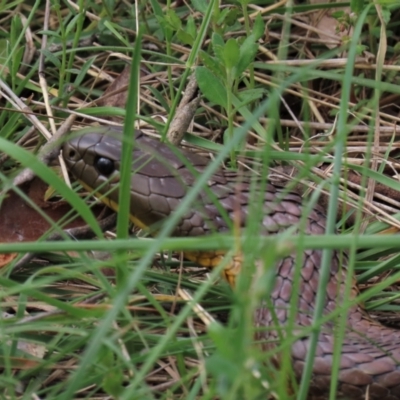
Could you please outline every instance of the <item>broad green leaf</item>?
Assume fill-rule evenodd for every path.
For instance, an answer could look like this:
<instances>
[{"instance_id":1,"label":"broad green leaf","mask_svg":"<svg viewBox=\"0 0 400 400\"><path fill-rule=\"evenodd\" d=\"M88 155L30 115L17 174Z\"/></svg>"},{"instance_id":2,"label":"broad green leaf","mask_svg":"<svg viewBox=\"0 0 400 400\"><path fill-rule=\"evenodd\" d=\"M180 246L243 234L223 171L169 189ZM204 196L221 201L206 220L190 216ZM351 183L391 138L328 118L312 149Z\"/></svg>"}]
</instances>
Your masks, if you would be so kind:
<instances>
[{"instance_id":1,"label":"broad green leaf","mask_svg":"<svg viewBox=\"0 0 400 400\"><path fill-rule=\"evenodd\" d=\"M267 90L262 88L256 88L252 89L247 89L242 91L238 93L238 95L239 99L243 102L239 105L241 107L249 103L251 103L263 97L267 92Z\"/></svg>"},{"instance_id":2,"label":"broad green leaf","mask_svg":"<svg viewBox=\"0 0 400 400\"><path fill-rule=\"evenodd\" d=\"M185 31L187 34L191 35L192 38L195 38L197 34L197 30L196 25L194 19L192 15L190 15L187 20Z\"/></svg>"},{"instance_id":3,"label":"broad green leaf","mask_svg":"<svg viewBox=\"0 0 400 400\"><path fill-rule=\"evenodd\" d=\"M258 49L258 45L255 41L255 37L252 33L251 35L247 37L240 47L240 58L239 62L237 66L236 74L236 78L240 76L249 66L253 62Z\"/></svg>"},{"instance_id":4,"label":"broad green leaf","mask_svg":"<svg viewBox=\"0 0 400 400\"><path fill-rule=\"evenodd\" d=\"M254 35L255 41L258 41L264 34L265 29L265 25L261 15L259 12L256 17L254 22L252 34Z\"/></svg>"},{"instance_id":5,"label":"broad green leaf","mask_svg":"<svg viewBox=\"0 0 400 400\"><path fill-rule=\"evenodd\" d=\"M191 3L192 5L195 9L203 14L204 14L207 12L208 2L205 0L192 0Z\"/></svg>"},{"instance_id":6,"label":"broad green leaf","mask_svg":"<svg viewBox=\"0 0 400 400\"><path fill-rule=\"evenodd\" d=\"M217 33L213 33L211 40L213 50L216 57L222 64L223 62L223 51L225 43L222 37L222 36Z\"/></svg>"},{"instance_id":7,"label":"broad green leaf","mask_svg":"<svg viewBox=\"0 0 400 400\"><path fill-rule=\"evenodd\" d=\"M200 58L204 65L206 67L215 75L223 80L225 80L226 76L226 72L222 64L218 62L219 61L212 57L207 53L202 50L200 50L199 54Z\"/></svg>"},{"instance_id":8,"label":"broad green leaf","mask_svg":"<svg viewBox=\"0 0 400 400\"><path fill-rule=\"evenodd\" d=\"M240 53L239 45L235 39L231 38L226 43L224 47L224 50L223 55L225 67L229 70L234 70L237 65L239 61Z\"/></svg>"},{"instance_id":9,"label":"broad green leaf","mask_svg":"<svg viewBox=\"0 0 400 400\"><path fill-rule=\"evenodd\" d=\"M233 25L237 22L238 18L240 15L240 13L237 7L233 7L229 9L228 8L228 13L227 13L225 18L223 22L228 26L232 26Z\"/></svg>"},{"instance_id":10,"label":"broad green leaf","mask_svg":"<svg viewBox=\"0 0 400 400\"><path fill-rule=\"evenodd\" d=\"M104 376L102 384L103 389L113 398L117 399L123 392L124 388L123 384L124 376L121 370L116 367L108 372Z\"/></svg>"},{"instance_id":11,"label":"broad green leaf","mask_svg":"<svg viewBox=\"0 0 400 400\"><path fill-rule=\"evenodd\" d=\"M174 10L170 9L169 9L166 15L166 17L165 19L168 24L173 31L178 31L182 26L182 22L180 18L177 15Z\"/></svg>"},{"instance_id":12,"label":"broad green leaf","mask_svg":"<svg viewBox=\"0 0 400 400\"><path fill-rule=\"evenodd\" d=\"M389 9L385 7L385 8L382 9L382 14L384 21L386 25L390 22L391 17L391 13ZM388 35L390 38L389 34Z\"/></svg>"},{"instance_id":13,"label":"broad green leaf","mask_svg":"<svg viewBox=\"0 0 400 400\"><path fill-rule=\"evenodd\" d=\"M229 8L226 8L221 11L217 21L216 21L218 25L228 24L228 22L227 18L229 14L230 10Z\"/></svg>"},{"instance_id":14,"label":"broad green leaf","mask_svg":"<svg viewBox=\"0 0 400 400\"><path fill-rule=\"evenodd\" d=\"M194 42L194 37L185 31L181 29L179 29L177 33L177 38L183 43L192 46Z\"/></svg>"},{"instance_id":15,"label":"broad green leaf","mask_svg":"<svg viewBox=\"0 0 400 400\"><path fill-rule=\"evenodd\" d=\"M197 67L196 72L196 78L200 89L206 98L210 101L225 108L227 107L227 96L226 89L220 79L215 76L210 70L204 67Z\"/></svg>"}]
</instances>

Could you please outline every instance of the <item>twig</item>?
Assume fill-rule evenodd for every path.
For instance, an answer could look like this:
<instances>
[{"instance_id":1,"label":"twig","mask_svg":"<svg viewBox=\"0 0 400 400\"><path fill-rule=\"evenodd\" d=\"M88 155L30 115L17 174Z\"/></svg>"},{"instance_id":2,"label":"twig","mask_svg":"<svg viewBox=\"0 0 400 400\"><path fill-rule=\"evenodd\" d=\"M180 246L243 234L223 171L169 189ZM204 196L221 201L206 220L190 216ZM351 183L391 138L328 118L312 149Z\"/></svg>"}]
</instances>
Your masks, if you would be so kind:
<instances>
[{"instance_id":1,"label":"twig","mask_svg":"<svg viewBox=\"0 0 400 400\"><path fill-rule=\"evenodd\" d=\"M194 74L190 78L187 87L183 96L180 104L177 110L174 118L171 122L167 135L168 141L175 145L179 145L192 120L199 105L200 100L200 96L198 95L193 99L197 91L197 83Z\"/></svg>"}]
</instances>

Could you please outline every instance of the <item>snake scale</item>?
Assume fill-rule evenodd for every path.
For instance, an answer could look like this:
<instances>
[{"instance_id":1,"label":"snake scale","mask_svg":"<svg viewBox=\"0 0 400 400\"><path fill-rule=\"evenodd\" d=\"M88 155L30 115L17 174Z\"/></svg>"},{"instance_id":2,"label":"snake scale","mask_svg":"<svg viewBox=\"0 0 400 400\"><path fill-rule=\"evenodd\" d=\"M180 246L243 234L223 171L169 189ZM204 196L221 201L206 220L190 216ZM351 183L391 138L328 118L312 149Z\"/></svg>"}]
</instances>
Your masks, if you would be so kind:
<instances>
[{"instance_id":1,"label":"snake scale","mask_svg":"<svg viewBox=\"0 0 400 400\"><path fill-rule=\"evenodd\" d=\"M347 328L341 353L337 391L337 399L359 400L363 399L400 400L400 331L384 326L370 318L360 304L348 309ZM131 180L131 220L142 228L157 225L176 209L196 178L196 172L201 174L208 164L208 160L192 152L171 147L136 131ZM98 127L87 130L83 136L74 138L64 145L63 152L67 166L72 174L87 188L95 191L97 196L104 196L103 201L114 209L118 208L118 175L121 153L121 131L110 127ZM229 225L214 202L216 198L230 218L245 227L250 201L251 183L241 176L239 185L236 172L218 170L209 181L208 188L200 193L195 206L187 211L173 231L173 236L196 236L229 231ZM281 186L268 182L265 191L257 193L264 200L264 214L262 218L262 228L265 235L277 234L298 225L303 211L301 197L295 193L287 193ZM273 317L283 326L288 323L290 298L293 291L293 278L295 271L295 254L276 262L276 278L270 301L275 311L262 304L256 311L255 322L258 327L273 327ZM318 284L322 252L315 250L306 250L304 254L295 322L299 328L310 326ZM329 322L321 328L309 391L309 400L326 399L329 388L334 348L334 324ZM326 292L324 314L328 314L336 308L344 289L345 267L340 268L339 252L334 252L331 263L330 278ZM323 208L317 204L309 214L302 228L306 234L319 235L324 234L326 217ZM309 338L300 336L291 349L293 369L297 377L301 376L309 344ZM184 256L206 267L216 266L223 256L222 252L189 252ZM258 334L266 350L276 345L279 336L276 329L265 329ZM233 283L240 266L234 263L224 271L227 279ZM355 283L350 292L353 298L358 294Z\"/></svg>"}]
</instances>

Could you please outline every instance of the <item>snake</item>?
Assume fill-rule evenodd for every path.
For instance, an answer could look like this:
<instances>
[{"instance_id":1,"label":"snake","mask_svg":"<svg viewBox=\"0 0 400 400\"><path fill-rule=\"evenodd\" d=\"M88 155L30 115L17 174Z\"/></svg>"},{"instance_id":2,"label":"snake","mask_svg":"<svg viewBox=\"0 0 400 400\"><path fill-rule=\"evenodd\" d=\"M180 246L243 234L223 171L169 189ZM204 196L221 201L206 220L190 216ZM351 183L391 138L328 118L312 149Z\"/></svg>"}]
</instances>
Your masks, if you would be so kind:
<instances>
[{"instance_id":1,"label":"snake","mask_svg":"<svg viewBox=\"0 0 400 400\"><path fill-rule=\"evenodd\" d=\"M260 219L262 235L274 235L286 232L290 229L295 233L301 231L307 235L321 235L325 233L326 215L322 206L316 203L311 210L305 211L302 197L297 193L269 180L258 192L250 176L222 168L214 172L204 189L200 191L192 207L185 212L173 230L172 236L183 237L207 236L211 234L232 232L232 220L241 227L246 227L252 199L257 198L262 200L263 213ZM150 137L136 129L132 135L134 140L130 194L130 219L137 226L144 229L159 228L161 223L178 208L189 190L209 164L209 159L187 149L182 149ZM400 331L383 325L370 316L361 304L354 301L347 311L346 329L342 344L336 386L336 399L360 400L365 399L400 400ZM299 287L295 288L296 252L276 261L274 281L268 300L256 307L254 322L257 328L256 338L262 345L263 350L268 351L276 347L282 339L282 328L288 324L294 313L294 328L296 332L311 326L321 268L322 250L306 249L301 262ZM63 156L69 171L82 185L114 210L118 211L118 190L123 140L121 129L109 126L87 128L83 135L75 136L63 145ZM335 347L335 323L331 321L323 325L318 338L308 394L310 400L327 399L331 380ZM324 301L324 316L334 312L343 300L347 270L344 252L334 251L330 263L330 273ZM291 363L295 378L301 378L311 342L309 335L298 334L290 349ZM225 251L188 251L183 254L186 258L208 268L216 267L224 257ZM223 273L226 279L233 285L241 269L241 257L237 256L228 264ZM354 276L350 292L350 298L355 299L359 293ZM289 309L292 293L298 294L296 311ZM279 367L279 351L273 361ZM305 222L300 220L307 211Z\"/></svg>"}]
</instances>

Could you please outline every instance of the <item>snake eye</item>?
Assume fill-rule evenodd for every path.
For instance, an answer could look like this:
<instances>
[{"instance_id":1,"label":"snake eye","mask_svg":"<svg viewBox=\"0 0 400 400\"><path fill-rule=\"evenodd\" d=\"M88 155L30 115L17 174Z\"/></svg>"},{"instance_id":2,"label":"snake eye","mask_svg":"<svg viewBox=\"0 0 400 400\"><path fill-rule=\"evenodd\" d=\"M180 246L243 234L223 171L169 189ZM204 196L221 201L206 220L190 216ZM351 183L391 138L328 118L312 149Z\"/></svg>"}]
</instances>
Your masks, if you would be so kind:
<instances>
[{"instance_id":1,"label":"snake eye","mask_svg":"<svg viewBox=\"0 0 400 400\"><path fill-rule=\"evenodd\" d=\"M67 156L71 159L74 159L76 156L76 151L74 149L70 149Z\"/></svg>"},{"instance_id":2,"label":"snake eye","mask_svg":"<svg viewBox=\"0 0 400 400\"><path fill-rule=\"evenodd\" d=\"M94 165L98 172L103 175L107 176L111 174L115 170L114 161L110 159L103 157L98 157L95 161Z\"/></svg>"}]
</instances>

